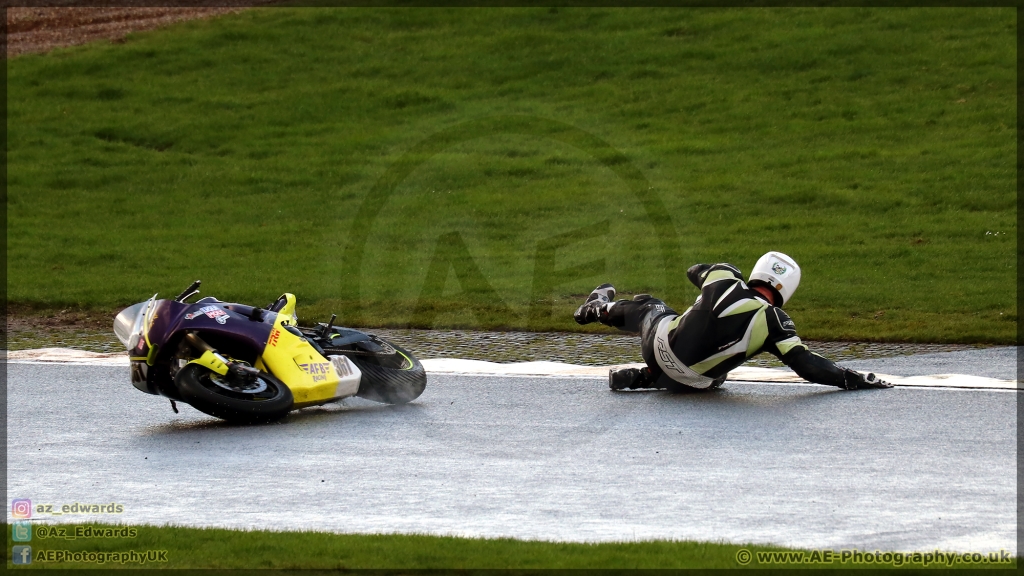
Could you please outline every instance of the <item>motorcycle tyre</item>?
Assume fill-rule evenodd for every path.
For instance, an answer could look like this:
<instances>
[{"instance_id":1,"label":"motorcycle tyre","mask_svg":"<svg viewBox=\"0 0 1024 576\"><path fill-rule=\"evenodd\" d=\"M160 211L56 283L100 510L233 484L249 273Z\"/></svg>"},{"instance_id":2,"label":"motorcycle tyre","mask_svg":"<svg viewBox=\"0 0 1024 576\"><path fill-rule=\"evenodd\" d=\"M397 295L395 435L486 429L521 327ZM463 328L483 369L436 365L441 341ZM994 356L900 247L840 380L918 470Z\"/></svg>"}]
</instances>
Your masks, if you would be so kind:
<instances>
[{"instance_id":1,"label":"motorcycle tyre","mask_svg":"<svg viewBox=\"0 0 1024 576\"><path fill-rule=\"evenodd\" d=\"M427 379L425 371L421 363L409 352L391 342L387 343L412 361L412 366L407 369L391 368L367 361L363 356L349 356L350 360L358 367L362 374L358 391L356 395L362 398L388 404L405 404L419 397L425 389Z\"/></svg>"},{"instance_id":2,"label":"motorcycle tyre","mask_svg":"<svg viewBox=\"0 0 1024 576\"><path fill-rule=\"evenodd\" d=\"M200 365L192 364L180 369L175 378L175 383L183 401L191 405L198 410L207 414L230 422L242 424L255 424L272 422L284 417L293 407L293 397L290 389L279 380L268 373L260 372L260 378L266 381L269 387L275 387L274 397L259 401L238 399L218 393L204 385L201 381L204 377L208 378L212 371Z\"/></svg>"}]
</instances>

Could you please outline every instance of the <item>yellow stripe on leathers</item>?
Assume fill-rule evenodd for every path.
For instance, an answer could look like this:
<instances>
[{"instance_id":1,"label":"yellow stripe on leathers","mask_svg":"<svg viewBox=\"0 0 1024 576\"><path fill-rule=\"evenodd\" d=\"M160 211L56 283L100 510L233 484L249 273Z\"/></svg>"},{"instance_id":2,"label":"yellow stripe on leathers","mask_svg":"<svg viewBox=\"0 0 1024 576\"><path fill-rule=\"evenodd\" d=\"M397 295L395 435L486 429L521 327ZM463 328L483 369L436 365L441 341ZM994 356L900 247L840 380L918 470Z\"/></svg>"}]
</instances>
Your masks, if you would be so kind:
<instances>
[{"instance_id":1,"label":"yellow stripe on leathers","mask_svg":"<svg viewBox=\"0 0 1024 576\"><path fill-rule=\"evenodd\" d=\"M295 408L321 404L337 397L337 390L340 380L331 363L314 349L306 340L287 331L283 327L292 323L293 319L291 310L283 310L277 316L262 357L256 367L268 371L287 385L292 392Z\"/></svg>"}]
</instances>

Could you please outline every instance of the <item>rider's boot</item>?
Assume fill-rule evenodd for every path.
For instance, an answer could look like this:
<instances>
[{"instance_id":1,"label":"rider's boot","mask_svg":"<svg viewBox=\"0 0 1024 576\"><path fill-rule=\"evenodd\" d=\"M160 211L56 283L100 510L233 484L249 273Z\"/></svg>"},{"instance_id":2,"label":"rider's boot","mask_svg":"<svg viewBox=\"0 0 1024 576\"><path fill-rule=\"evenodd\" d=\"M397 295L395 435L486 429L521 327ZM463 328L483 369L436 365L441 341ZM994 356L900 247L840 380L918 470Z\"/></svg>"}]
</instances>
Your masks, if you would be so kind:
<instances>
[{"instance_id":1,"label":"rider's boot","mask_svg":"<svg viewBox=\"0 0 1024 576\"><path fill-rule=\"evenodd\" d=\"M654 382L649 367L642 368L609 369L609 388L612 390L635 389L640 388L656 388L657 386Z\"/></svg>"},{"instance_id":2,"label":"rider's boot","mask_svg":"<svg viewBox=\"0 0 1024 576\"><path fill-rule=\"evenodd\" d=\"M612 302L616 293L614 286L607 283L599 286L592 291L586 302L577 309L574 314L574 318L577 323L583 325L587 324L600 320L602 307Z\"/></svg>"}]
</instances>

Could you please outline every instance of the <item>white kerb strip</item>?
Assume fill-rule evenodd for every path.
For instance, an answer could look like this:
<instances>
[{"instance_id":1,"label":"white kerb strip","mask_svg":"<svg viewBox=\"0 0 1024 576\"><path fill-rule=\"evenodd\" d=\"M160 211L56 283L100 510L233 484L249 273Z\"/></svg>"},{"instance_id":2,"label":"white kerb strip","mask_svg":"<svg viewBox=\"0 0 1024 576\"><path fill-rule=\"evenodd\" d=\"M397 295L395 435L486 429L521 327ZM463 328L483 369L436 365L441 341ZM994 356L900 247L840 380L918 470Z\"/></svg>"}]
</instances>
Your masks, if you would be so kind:
<instances>
[{"instance_id":1,"label":"white kerb strip","mask_svg":"<svg viewBox=\"0 0 1024 576\"><path fill-rule=\"evenodd\" d=\"M644 364L628 364L596 367L544 361L506 364L474 360L440 358L421 360L426 372L437 374L462 374L503 376L508 375L593 377L606 377L610 368L640 367ZM7 363L32 364L60 364L127 367L129 363L126 353L98 353L71 349L53 348L31 350L9 351L6 355ZM1021 389L1018 380L1006 380L962 374L937 374L908 377L875 373L881 378L898 386L917 387L945 387L987 389ZM803 383L806 382L789 369L751 367L743 366L729 372L729 380L760 383Z\"/></svg>"}]
</instances>

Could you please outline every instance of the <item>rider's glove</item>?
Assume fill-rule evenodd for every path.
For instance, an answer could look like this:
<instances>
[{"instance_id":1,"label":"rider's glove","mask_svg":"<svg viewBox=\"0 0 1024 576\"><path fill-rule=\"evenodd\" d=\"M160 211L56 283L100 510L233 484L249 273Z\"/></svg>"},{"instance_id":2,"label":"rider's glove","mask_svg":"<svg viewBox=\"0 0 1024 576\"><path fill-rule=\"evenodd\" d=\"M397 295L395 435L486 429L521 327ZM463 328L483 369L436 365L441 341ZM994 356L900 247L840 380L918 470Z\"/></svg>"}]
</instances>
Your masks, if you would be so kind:
<instances>
[{"instance_id":1,"label":"rider's glove","mask_svg":"<svg viewBox=\"0 0 1024 576\"><path fill-rule=\"evenodd\" d=\"M871 388L892 388L893 384L878 378L875 374L871 373L865 375L855 371L846 369L844 375L844 389L849 390Z\"/></svg>"}]
</instances>

